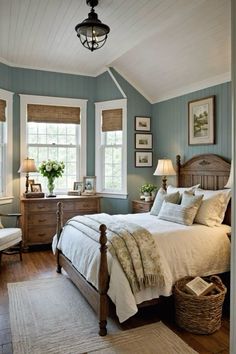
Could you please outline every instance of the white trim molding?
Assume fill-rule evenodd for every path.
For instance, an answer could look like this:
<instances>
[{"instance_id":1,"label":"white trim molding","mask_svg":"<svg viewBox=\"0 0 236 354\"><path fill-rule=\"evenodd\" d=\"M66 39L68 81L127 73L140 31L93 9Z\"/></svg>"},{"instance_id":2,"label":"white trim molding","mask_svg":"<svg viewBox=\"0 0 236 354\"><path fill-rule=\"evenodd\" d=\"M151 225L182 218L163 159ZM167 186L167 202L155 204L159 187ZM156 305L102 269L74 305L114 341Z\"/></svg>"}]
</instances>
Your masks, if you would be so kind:
<instances>
[{"instance_id":1,"label":"white trim molding","mask_svg":"<svg viewBox=\"0 0 236 354\"><path fill-rule=\"evenodd\" d=\"M86 147L87 141L87 101L89 101L85 99L65 98L56 97L48 96L44 96L28 95L20 94L20 120L21 138L20 161L26 158L27 152L27 105L29 104L56 105L74 107L80 107L81 117L81 123L80 121L81 129L81 135L80 139L81 143L81 150L79 172L80 170L80 180L82 180L83 176L86 175L87 167L87 151ZM23 193L25 186L25 180L24 176L21 176L21 183L20 181L21 189L21 193Z\"/></svg>"},{"instance_id":2,"label":"white trim molding","mask_svg":"<svg viewBox=\"0 0 236 354\"><path fill-rule=\"evenodd\" d=\"M5 172L3 176L4 178L3 183L4 189L4 193L5 195L0 198L0 204L7 204L12 202L13 198L13 142L13 93L9 91L1 89L0 90L0 98L6 101L6 114L7 134L6 139L7 143L6 148L6 154L4 158Z\"/></svg>"},{"instance_id":3,"label":"white trim molding","mask_svg":"<svg viewBox=\"0 0 236 354\"><path fill-rule=\"evenodd\" d=\"M118 198L123 199L127 198L127 98L123 99L117 100L98 102L95 103L95 168L97 191L99 195L110 198ZM122 141L122 190L118 192L112 192L103 190L102 185L102 171L101 148L101 118L103 110L113 109L117 109L121 108L123 112L122 119L123 143Z\"/></svg>"}]
</instances>

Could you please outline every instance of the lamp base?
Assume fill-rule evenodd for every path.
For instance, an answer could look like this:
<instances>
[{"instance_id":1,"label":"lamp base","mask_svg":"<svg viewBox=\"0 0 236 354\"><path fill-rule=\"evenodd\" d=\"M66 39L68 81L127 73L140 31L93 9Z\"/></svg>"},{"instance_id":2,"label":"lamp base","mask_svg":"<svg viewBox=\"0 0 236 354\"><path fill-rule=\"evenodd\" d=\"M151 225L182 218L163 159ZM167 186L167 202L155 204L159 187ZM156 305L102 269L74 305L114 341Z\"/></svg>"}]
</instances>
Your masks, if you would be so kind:
<instances>
[{"instance_id":1,"label":"lamp base","mask_svg":"<svg viewBox=\"0 0 236 354\"><path fill-rule=\"evenodd\" d=\"M166 192L167 188L167 180L166 176L163 176L162 179L162 187Z\"/></svg>"}]
</instances>

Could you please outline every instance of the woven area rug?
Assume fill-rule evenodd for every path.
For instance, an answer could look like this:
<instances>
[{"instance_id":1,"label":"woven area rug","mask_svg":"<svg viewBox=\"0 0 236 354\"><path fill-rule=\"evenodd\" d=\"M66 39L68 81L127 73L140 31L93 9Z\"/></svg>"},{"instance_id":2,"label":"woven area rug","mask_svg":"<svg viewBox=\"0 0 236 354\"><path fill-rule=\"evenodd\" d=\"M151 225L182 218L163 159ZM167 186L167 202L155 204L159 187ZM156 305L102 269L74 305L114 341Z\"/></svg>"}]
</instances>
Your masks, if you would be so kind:
<instances>
[{"instance_id":1,"label":"woven area rug","mask_svg":"<svg viewBox=\"0 0 236 354\"><path fill-rule=\"evenodd\" d=\"M108 335L105 337L101 337L97 334L98 330L98 320L96 315L76 288L69 279L62 275L60 277L8 284L11 329L12 333L13 350L14 354L78 354L82 353L97 354L124 354L128 353L143 354L196 354L196 352L192 349L162 323L160 322L129 330L121 331L115 323L110 320L108 322Z\"/></svg>"}]
</instances>

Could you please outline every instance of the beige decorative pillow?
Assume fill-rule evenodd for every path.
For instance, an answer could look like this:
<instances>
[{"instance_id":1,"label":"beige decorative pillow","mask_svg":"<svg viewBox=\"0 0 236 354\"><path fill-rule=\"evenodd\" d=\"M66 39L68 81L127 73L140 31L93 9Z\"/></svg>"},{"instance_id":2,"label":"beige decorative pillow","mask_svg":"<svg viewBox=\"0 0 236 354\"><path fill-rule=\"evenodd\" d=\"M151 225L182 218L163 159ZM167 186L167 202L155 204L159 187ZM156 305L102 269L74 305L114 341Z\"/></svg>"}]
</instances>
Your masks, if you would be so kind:
<instances>
[{"instance_id":1,"label":"beige decorative pillow","mask_svg":"<svg viewBox=\"0 0 236 354\"><path fill-rule=\"evenodd\" d=\"M177 223L182 224L189 226L192 225L194 219L197 211L199 209L195 206L184 206L176 204L170 203L164 201L162 205L161 209L159 213L158 218L161 219Z\"/></svg>"},{"instance_id":2,"label":"beige decorative pillow","mask_svg":"<svg viewBox=\"0 0 236 354\"><path fill-rule=\"evenodd\" d=\"M194 221L197 223L206 225L211 227L218 226L223 222L226 209L229 201L231 197L231 189L223 190L204 190L200 189L195 192L196 195L204 194L203 199Z\"/></svg>"},{"instance_id":3,"label":"beige decorative pillow","mask_svg":"<svg viewBox=\"0 0 236 354\"><path fill-rule=\"evenodd\" d=\"M180 199L180 195L179 192L177 192L169 194L162 188L160 188L156 196L152 207L150 213L152 215L158 216L160 210L162 205L163 201L167 201L168 202L177 204L178 203Z\"/></svg>"}]
</instances>

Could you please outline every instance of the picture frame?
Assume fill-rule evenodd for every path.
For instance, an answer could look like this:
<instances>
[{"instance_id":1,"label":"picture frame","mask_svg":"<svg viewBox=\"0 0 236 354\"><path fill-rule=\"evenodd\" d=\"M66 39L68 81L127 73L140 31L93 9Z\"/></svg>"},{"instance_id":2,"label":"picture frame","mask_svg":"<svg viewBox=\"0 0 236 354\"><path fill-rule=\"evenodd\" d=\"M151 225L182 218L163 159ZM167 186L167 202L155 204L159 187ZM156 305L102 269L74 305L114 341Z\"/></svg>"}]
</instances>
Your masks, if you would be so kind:
<instances>
[{"instance_id":1,"label":"picture frame","mask_svg":"<svg viewBox=\"0 0 236 354\"><path fill-rule=\"evenodd\" d=\"M31 192L36 192L37 193L42 192L42 188L40 183L31 183L30 188L31 186Z\"/></svg>"},{"instance_id":2,"label":"picture frame","mask_svg":"<svg viewBox=\"0 0 236 354\"><path fill-rule=\"evenodd\" d=\"M210 96L208 97L188 102L188 145L205 145L214 144L215 142L215 96Z\"/></svg>"},{"instance_id":3,"label":"picture frame","mask_svg":"<svg viewBox=\"0 0 236 354\"><path fill-rule=\"evenodd\" d=\"M151 130L151 117L135 116L135 130L138 131L145 131L150 132Z\"/></svg>"},{"instance_id":4,"label":"picture frame","mask_svg":"<svg viewBox=\"0 0 236 354\"><path fill-rule=\"evenodd\" d=\"M28 183L30 187L32 185L30 184L35 184L35 180L33 179L28 179Z\"/></svg>"},{"instance_id":5,"label":"picture frame","mask_svg":"<svg viewBox=\"0 0 236 354\"><path fill-rule=\"evenodd\" d=\"M96 176L84 176L83 179L83 191L82 195L91 195L96 194Z\"/></svg>"},{"instance_id":6,"label":"picture frame","mask_svg":"<svg viewBox=\"0 0 236 354\"><path fill-rule=\"evenodd\" d=\"M75 191L82 192L83 190L83 182L76 182L78 181L74 182L73 186L73 190Z\"/></svg>"},{"instance_id":7,"label":"picture frame","mask_svg":"<svg viewBox=\"0 0 236 354\"><path fill-rule=\"evenodd\" d=\"M152 149L152 133L135 133L135 149L140 149L144 150L145 149Z\"/></svg>"},{"instance_id":8,"label":"picture frame","mask_svg":"<svg viewBox=\"0 0 236 354\"><path fill-rule=\"evenodd\" d=\"M151 151L135 151L135 167L152 167L153 165L153 152Z\"/></svg>"}]
</instances>

